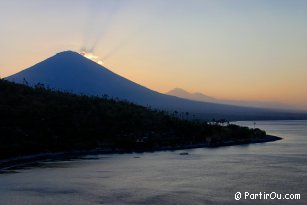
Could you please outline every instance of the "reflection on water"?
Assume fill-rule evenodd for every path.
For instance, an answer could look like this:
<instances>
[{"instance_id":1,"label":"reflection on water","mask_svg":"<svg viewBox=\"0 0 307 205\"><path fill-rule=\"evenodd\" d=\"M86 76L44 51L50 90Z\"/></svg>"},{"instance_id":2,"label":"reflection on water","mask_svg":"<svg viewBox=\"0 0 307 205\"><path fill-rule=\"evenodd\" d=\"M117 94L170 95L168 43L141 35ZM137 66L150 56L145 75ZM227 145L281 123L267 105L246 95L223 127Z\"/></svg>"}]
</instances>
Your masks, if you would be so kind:
<instances>
[{"instance_id":1,"label":"reflection on water","mask_svg":"<svg viewBox=\"0 0 307 205\"><path fill-rule=\"evenodd\" d=\"M306 204L307 188L306 184L307 162L307 121L269 121L265 122L257 122L256 126L266 130L270 134L279 136L285 139L270 143L213 148L205 148L180 151L161 152L137 154L121 154L93 156L87 156L82 159L59 161L47 161L17 170L17 173L6 173L0 175L0 205L37 204L83 204L189 204ZM234 195L237 191L255 193L264 192L269 193L273 191L279 193L300 193L302 199L297 201L258 201L234 201ZM253 122L238 122L242 125L253 126ZM190 153L187 155L179 155L184 152Z\"/></svg>"}]
</instances>

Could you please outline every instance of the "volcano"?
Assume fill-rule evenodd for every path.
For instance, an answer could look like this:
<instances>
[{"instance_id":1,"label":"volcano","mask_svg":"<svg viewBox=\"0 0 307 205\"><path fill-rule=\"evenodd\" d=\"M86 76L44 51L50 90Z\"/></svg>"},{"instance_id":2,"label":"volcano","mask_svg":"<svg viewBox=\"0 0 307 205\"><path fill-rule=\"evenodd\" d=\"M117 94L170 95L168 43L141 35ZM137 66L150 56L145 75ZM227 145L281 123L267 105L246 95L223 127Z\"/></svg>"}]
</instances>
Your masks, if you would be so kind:
<instances>
[{"instance_id":1,"label":"volcano","mask_svg":"<svg viewBox=\"0 0 307 205\"><path fill-rule=\"evenodd\" d=\"M160 93L138 84L123 77L73 51L63 51L33 66L4 79L17 83L26 84L33 86L40 83L52 89L85 95L102 96L106 95L113 98L124 100L141 105L165 110L172 112L176 111L181 112L189 112L189 116L199 119L205 119L207 120L223 118L231 120L290 119L300 119L307 118L307 114L303 114L295 112L280 110L256 108L245 107L222 104L206 102L200 102L181 98Z\"/></svg>"}]
</instances>

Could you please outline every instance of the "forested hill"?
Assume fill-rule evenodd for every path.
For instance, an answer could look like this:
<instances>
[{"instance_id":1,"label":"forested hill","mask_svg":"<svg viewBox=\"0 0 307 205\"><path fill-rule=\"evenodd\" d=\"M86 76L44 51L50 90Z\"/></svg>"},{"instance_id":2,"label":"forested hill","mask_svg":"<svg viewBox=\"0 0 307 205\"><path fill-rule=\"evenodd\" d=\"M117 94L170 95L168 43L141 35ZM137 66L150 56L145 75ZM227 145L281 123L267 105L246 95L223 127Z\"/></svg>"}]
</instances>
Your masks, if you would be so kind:
<instances>
[{"instance_id":1,"label":"forested hill","mask_svg":"<svg viewBox=\"0 0 307 205\"><path fill-rule=\"evenodd\" d=\"M156 150L165 147L175 148L190 145L203 143L211 146L222 145L225 141L242 142L249 142L256 138L259 139L265 136L265 132L258 130L253 130L232 125L224 126L195 122L179 119L162 111L153 110L127 102L118 100L98 97L81 96L69 93L54 91L45 88L41 85L38 85L34 88L23 85L17 84L0 79L0 156L1 159L22 155L46 152L50 152L80 150L86 150L96 148L109 148L114 150L129 151L137 151Z\"/></svg>"}]
</instances>

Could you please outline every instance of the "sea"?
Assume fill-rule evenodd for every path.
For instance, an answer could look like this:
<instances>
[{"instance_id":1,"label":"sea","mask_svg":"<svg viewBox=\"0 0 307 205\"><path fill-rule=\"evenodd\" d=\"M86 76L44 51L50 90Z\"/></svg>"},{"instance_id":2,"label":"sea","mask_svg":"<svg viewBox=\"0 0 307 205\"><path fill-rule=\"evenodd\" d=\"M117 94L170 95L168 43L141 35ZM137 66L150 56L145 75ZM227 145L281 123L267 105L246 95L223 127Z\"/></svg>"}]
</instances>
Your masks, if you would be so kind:
<instances>
[{"instance_id":1,"label":"sea","mask_svg":"<svg viewBox=\"0 0 307 205\"><path fill-rule=\"evenodd\" d=\"M231 146L215 148L202 148L172 151L163 151L148 153L89 155L74 159L57 160L57 161L48 160L16 168L0 174L0 205L88 205L92 204L117 205L180 205L241 204L307 204L307 121L258 121L254 122L236 122L236 124L263 129L269 134L282 137L279 141L255 144Z\"/></svg>"}]
</instances>

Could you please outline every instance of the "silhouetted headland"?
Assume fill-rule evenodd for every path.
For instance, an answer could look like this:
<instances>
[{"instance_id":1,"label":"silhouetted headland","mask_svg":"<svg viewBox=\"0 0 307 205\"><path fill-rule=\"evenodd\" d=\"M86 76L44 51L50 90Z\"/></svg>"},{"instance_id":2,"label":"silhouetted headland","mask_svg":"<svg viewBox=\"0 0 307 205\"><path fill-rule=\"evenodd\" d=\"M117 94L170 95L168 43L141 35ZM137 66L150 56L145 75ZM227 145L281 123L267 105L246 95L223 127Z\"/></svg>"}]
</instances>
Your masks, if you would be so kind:
<instances>
[{"instance_id":1,"label":"silhouetted headland","mask_svg":"<svg viewBox=\"0 0 307 205\"><path fill-rule=\"evenodd\" d=\"M70 153L82 154L87 153L119 153L182 149L202 147L211 147L274 141L282 138L267 135L265 131L238 126L224 121L213 123L191 121L179 118L173 114L137 105L124 101L104 97L84 96L47 89L41 84L31 87L6 81L0 79L0 133L0 157L1 161L16 157L27 158L22 156L34 155L41 158Z\"/></svg>"}]
</instances>

